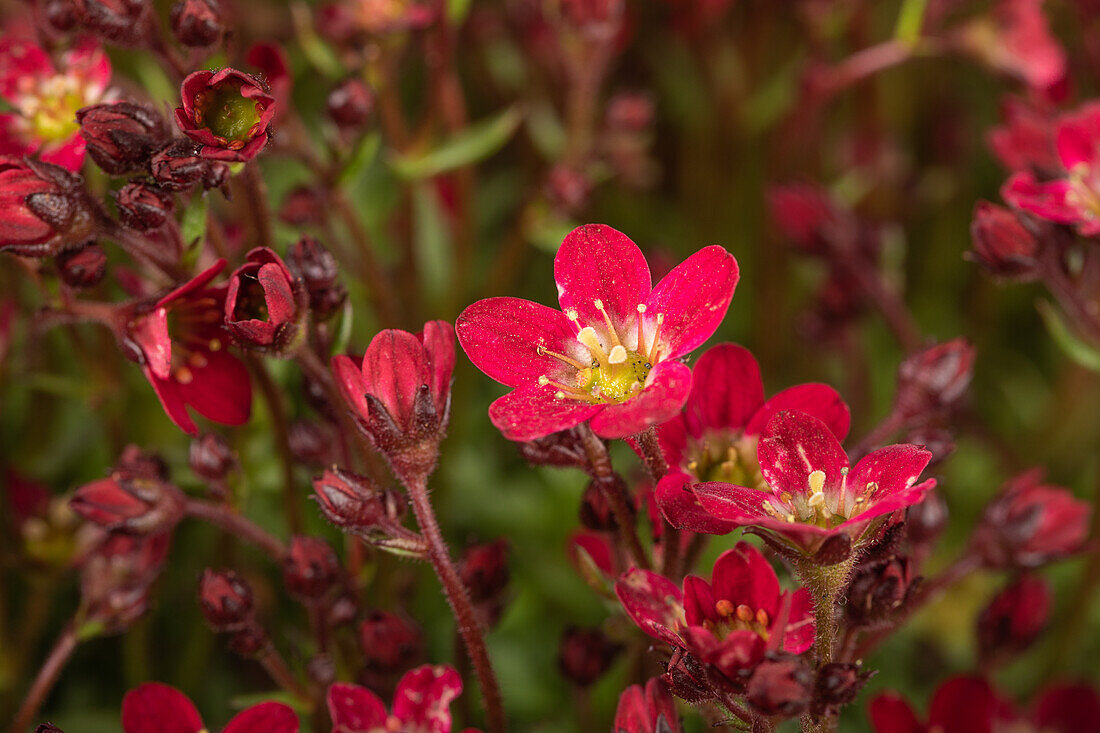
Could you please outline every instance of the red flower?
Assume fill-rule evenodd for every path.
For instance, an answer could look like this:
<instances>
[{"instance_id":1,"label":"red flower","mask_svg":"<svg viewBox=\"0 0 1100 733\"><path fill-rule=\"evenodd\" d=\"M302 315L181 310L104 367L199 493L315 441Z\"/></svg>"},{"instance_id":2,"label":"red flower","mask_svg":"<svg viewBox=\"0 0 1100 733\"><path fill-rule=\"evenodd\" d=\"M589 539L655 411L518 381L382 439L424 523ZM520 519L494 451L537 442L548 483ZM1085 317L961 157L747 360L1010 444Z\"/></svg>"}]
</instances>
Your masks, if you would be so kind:
<instances>
[{"instance_id":1,"label":"red flower","mask_svg":"<svg viewBox=\"0 0 1100 733\"><path fill-rule=\"evenodd\" d=\"M237 425L246 422L250 415L251 389L248 374L243 364L228 351L228 335L222 323L226 286L209 287L209 283L225 266L225 260L220 260L204 272L162 297L148 308L142 307L122 325L122 341L143 369L168 415L176 425L191 435L197 435L199 430L185 408L189 406L208 419L224 424Z\"/></svg>"},{"instance_id":2,"label":"red flower","mask_svg":"<svg viewBox=\"0 0 1100 733\"><path fill-rule=\"evenodd\" d=\"M510 440L527 441L589 421L598 435L610 438L629 436L674 417L686 400L691 388L691 370L677 359L706 341L724 317L739 277L736 260L720 246L709 246L691 256L653 287L648 264L638 247L622 233L601 224L578 227L564 239L554 262L561 311L518 298L490 298L471 305L457 318L456 329L461 345L476 366L491 377L515 389L489 406L490 419Z\"/></svg>"},{"instance_id":3,"label":"red flower","mask_svg":"<svg viewBox=\"0 0 1100 733\"><path fill-rule=\"evenodd\" d=\"M118 530L136 534L154 534L169 531L183 518L184 496L173 486L154 478L127 474L126 469L120 469L111 477L92 482L77 489L70 501L70 507L82 517L111 531Z\"/></svg>"},{"instance_id":4,"label":"red flower","mask_svg":"<svg viewBox=\"0 0 1100 733\"><path fill-rule=\"evenodd\" d=\"M682 730L674 701L667 685L659 677L648 680L644 688L640 685L632 685L625 690L620 697L613 727L614 733L681 733Z\"/></svg>"},{"instance_id":5,"label":"red flower","mask_svg":"<svg viewBox=\"0 0 1100 733\"><path fill-rule=\"evenodd\" d=\"M13 108L15 112L0 114L0 155L22 156L36 154L39 159L75 171L81 167L85 153L85 143L75 118L78 110L101 100L111 77L111 63L96 42L85 39L63 55L60 67L56 67L44 50L32 41L5 36L0 42L0 96Z\"/></svg>"},{"instance_id":6,"label":"red flower","mask_svg":"<svg viewBox=\"0 0 1100 733\"><path fill-rule=\"evenodd\" d=\"M635 568L622 575L615 587L621 603L634 622L649 635L688 652L702 661L712 665L733 681L760 662L769 644L798 655L813 645L814 627L811 596L805 588L791 593L781 592L775 572L761 553L749 544L743 542L721 555L715 562L711 584L694 574L685 578L682 591L666 578L653 572ZM781 615L786 618L786 625L780 628Z\"/></svg>"},{"instance_id":7,"label":"red flower","mask_svg":"<svg viewBox=\"0 0 1100 733\"><path fill-rule=\"evenodd\" d=\"M1003 101L1001 107L1002 124L992 129L988 136L990 146L996 156L1005 167L1012 171L1031 170L1039 173L1058 171L1061 166L1056 150L1054 124L1051 112L1023 99L1009 97Z\"/></svg>"},{"instance_id":8,"label":"red flower","mask_svg":"<svg viewBox=\"0 0 1100 733\"><path fill-rule=\"evenodd\" d=\"M1036 259L1039 249L1039 244L1034 235L1025 228L1015 213L1007 209L985 201L979 201L975 207L971 228L974 258L990 273L1001 277L1025 280L1034 277L1037 264Z\"/></svg>"},{"instance_id":9,"label":"red flower","mask_svg":"<svg viewBox=\"0 0 1100 733\"><path fill-rule=\"evenodd\" d=\"M380 35L424 28L434 21L437 14L430 3L413 0L345 0L321 6L318 13L317 25L322 35L339 43L347 43L364 36Z\"/></svg>"},{"instance_id":10,"label":"red flower","mask_svg":"<svg viewBox=\"0 0 1100 733\"><path fill-rule=\"evenodd\" d=\"M1013 206L1030 212L1044 219L1065 224L1073 224L1081 234L1088 236L1100 233L1100 103L1090 103L1077 112L1060 118L1056 132L1056 144L1058 156L1067 176L1040 183L1031 172L1018 172L1007 181L1001 191L1002 197Z\"/></svg>"},{"instance_id":11,"label":"red flower","mask_svg":"<svg viewBox=\"0 0 1100 733\"><path fill-rule=\"evenodd\" d=\"M406 733L450 733L452 722L449 705L462 691L462 680L451 667L424 665L405 674L398 685L391 713L387 714L384 703L373 692L357 685L340 683L330 686L327 697L329 711L333 722L333 733L386 733L391 730Z\"/></svg>"},{"instance_id":12,"label":"red flower","mask_svg":"<svg viewBox=\"0 0 1100 733\"><path fill-rule=\"evenodd\" d=\"M785 411L774 415L761 435L757 454L766 488L744 487L729 483L709 482L692 487L705 512L734 526L750 526L770 530L769 537L805 554L816 553L829 540L857 546L875 519L919 502L927 491L936 485L933 478L916 485L917 479L933 455L924 448L908 444L893 445L871 452L850 469L848 458L834 432L822 421L803 412Z\"/></svg>"},{"instance_id":13,"label":"red flower","mask_svg":"<svg viewBox=\"0 0 1100 733\"><path fill-rule=\"evenodd\" d=\"M0 250L27 257L46 257L79 247L95 236L96 210L83 187L83 179L58 166L34 160L0 156Z\"/></svg>"},{"instance_id":14,"label":"red flower","mask_svg":"<svg viewBox=\"0 0 1100 733\"><path fill-rule=\"evenodd\" d=\"M654 489L657 503L670 524L694 532L728 534L736 525L708 514L699 504L691 491L700 482L721 481L766 489L757 458L757 438L773 416L784 410L799 410L822 420L839 441L847 435L850 422L849 409L835 390L825 384L809 383L788 388L765 400L759 365L749 350L734 344L720 344L705 352L694 366L692 388L683 413L658 427L658 438L670 470Z\"/></svg>"},{"instance_id":15,"label":"red flower","mask_svg":"<svg viewBox=\"0 0 1100 733\"><path fill-rule=\"evenodd\" d=\"M260 152L268 142L268 128L275 111L275 98L269 94L265 85L253 76L231 68L225 68L215 72L207 70L191 73L181 84L182 106L175 110L177 124L183 133L202 146L201 154L204 158L233 162L249 161Z\"/></svg>"},{"instance_id":16,"label":"red flower","mask_svg":"<svg viewBox=\"0 0 1100 733\"><path fill-rule=\"evenodd\" d=\"M229 280L224 309L226 326L237 342L247 347L278 352L292 351L298 336L304 333L298 322L304 317L305 293L301 282L292 275L280 257L272 250L263 247L251 250L246 257L246 263L235 270Z\"/></svg>"},{"instance_id":17,"label":"red flower","mask_svg":"<svg viewBox=\"0 0 1100 733\"><path fill-rule=\"evenodd\" d=\"M977 626L977 636L980 655L983 660L992 661L1003 655L1019 654L1025 650L1039 637L1049 623L1053 600L1049 584L1040 577L1033 575L1023 575L998 593L979 615Z\"/></svg>"},{"instance_id":18,"label":"red flower","mask_svg":"<svg viewBox=\"0 0 1100 733\"><path fill-rule=\"evenodd\" d=\"M148 682L126 693L122 705L122 726L124 733L200 733L207 730L194 704L180 691L164 684ZM223 729L223 733L297 733L299 726L298 718L289 706L275 702L264 702L248 708L235 716Z\"/></svg>"},{"instance_id":19,"label":"red flower","mask_svg":"<svg viewBox=\"0 0 1100 733\"><path fill-rule=\"evenodd\" d=\"M881 694L872 700L869 707L869 714L875 733L994 733L994 720L1007 716L1008 704L1001 699L984 679L968 677L956 677L942 684L934 693L929 709L928 723L922 723L910 705L896 693L889 692Z\"/></svg>"},{"instance_id":20,"label":"red flower","mask_svg":"<svg viewBox=\"0 0 1100 733\"><path fill-rule=\"evenodd\" d=\"M1065 51L1051 32L1043 11L1043 0L1000 0L989 17L981 17L965 28L962 40L966 47L980 59L995 69L1021 80L1032 89L1049 95L1056 93L1067 77L1067 61Z\"/></svg>"}]
</instances>

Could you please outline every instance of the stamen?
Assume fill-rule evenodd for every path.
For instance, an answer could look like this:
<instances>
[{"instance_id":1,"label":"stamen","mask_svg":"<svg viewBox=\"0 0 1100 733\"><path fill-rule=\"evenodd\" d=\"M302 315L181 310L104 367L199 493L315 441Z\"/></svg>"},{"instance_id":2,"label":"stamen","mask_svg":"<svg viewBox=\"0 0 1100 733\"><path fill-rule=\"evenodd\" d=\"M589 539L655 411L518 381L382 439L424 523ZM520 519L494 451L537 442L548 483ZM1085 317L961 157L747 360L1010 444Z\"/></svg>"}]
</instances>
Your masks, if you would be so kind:
<instances>
[{"instance_id":1,"label":"stamen","mask_svg":"<svg viewBox=\"0 0 1100 733\"><path fill-rule=\"evenodd\" d=\"M567 318L575 323L579 320L579 315L575 308L570 308L565 311Z\"/></svg>"},{"instance_id":2,"label":"stamen","mask_svg":"<svg viewBox=\"0 0 1100 733\"><path fill-rule=\"evenodd\" d=\"M766 628L768 625L770 619L767 613L764 609L758 609L755 616L757 622L762 626Z\"/></svg>"},{"instance_id":3,"label":"stamen","mask_svg":"<svg viewBox=\"0 0 1100 733\"><path fill-rule=\"evenodd\" d=\"M815 470L810 473L808 479L810 494L806 502L810 507L815 509L825 503L825 496L823 492L823 488L827 474L820 470Z\"/></svg>"},{"instance_id":4,"label":"stamen","mask_svg":"<svg viewBox=\"0 0 1100 733\"><path fill-rule=\"evenodd\" d=\"M577 335L577 340L586 346L598 363L601 369L608 370L610 366L605 352L597 337L595 330L590 326L585 326Z\"/></svg>"},{"instance_id":5,"label":"stamen","mask_svg":"<svg viewBox=\"0 0 1100 733\"><path fill-rule=\"evenodd\" d=\"M577 369L584 369L588 366L568 356L547 349L540 345L536 347L536 352L540 355L547 355L572 366Z\"/></svg>"},{"instance_id":6,"label":"stamen","mask_svg":"<svg viewBox=\"0 0 1100 733\"><path fill-rule=\"evenodd\" d=\"M193 379L193 373L186 367L181 367L175 371L173 376L178 383L186 385L191 383Z\"/></svg>"},{"instance_id":7,"label":"stamen","mask_svg":"<svg viewBox=\"0 0 1100 733\"><path fill-rule=\"evenodd\" d=\"M624 346L618 344L612 348L608 356L608 361L612 364L619 364L624 363L627 359L627 352Z\"/></svg>"},{"instance_id":8,"label":"stamen","mask_svg":"<svg viewBox=\"0 0 1100 733\"><path fill-rule=\"evenodd\" d=\"M753 610L743 603L737 606L736 612L738 619L743 622L750 622L753 618Z\"/></svg>"},{"instance_id":9,"label":"stamen","mask_svg":"<svg viewBox=\"0 0 1100 733\"><path fill-rule=\"evenodd\" d=\"M609 315L604 307L603 301L597 298L594 302L595 307L599 310L603 317L614 348L621 345L618 335Z\"/></svg>"},{"instance_id":10,"label":"stamen","mask_svg":"<svg viewBox=\"0 0 1100 733\"><path fill-rule=\"evenodd\" d=\"M715 607L716 612L722 617L730 617L734 612L733 604L728 600L722 599L716 602Z\"/></svg>"},{"instance_id":11,"label":"stamen","mask_svg":"<svg viewBox=\"0 0 1100 733\"><path fill-rule=\"evenodd\" d=\"M663 313L658 313L656 317L657 325L655 331L653 341L648 357L650 364L657 365L657 356L660 340L660 335L663 323L664 317Z\"/></svg>"},{"instance_id":12,"label":"stamen","mask_svg":"<svg viewBox=\"0 0 1100 733\"><path fill-rule=\"evenodd\" d=\"M647 309L646 304L638 304L636 308L638 313L637 324L637 340L636 351L639 353L645 353L644 332L643 317Z\"/></svg>"},{"instance_id":13,"label":"stamen","mask_svg":"<svg viewBox=\"0 0 1100 733\"><path fill-rule=\"evenodd\" d=\"M211 352L218 352L222 347L222 342L218 339L211 339L208 343L208 350Z\"/></svg>"}]
</instances>

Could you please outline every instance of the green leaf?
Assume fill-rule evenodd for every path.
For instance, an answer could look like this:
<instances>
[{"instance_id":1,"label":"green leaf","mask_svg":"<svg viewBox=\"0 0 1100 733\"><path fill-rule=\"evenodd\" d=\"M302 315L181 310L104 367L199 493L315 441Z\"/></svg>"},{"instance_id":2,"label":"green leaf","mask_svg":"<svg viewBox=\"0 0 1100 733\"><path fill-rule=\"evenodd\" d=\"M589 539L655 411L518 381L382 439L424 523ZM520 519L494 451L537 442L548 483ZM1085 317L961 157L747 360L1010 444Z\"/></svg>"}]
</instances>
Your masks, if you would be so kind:
<instances>
[{"instance_id":1,"label":"green leaf","mask_svg":"<svg viewBox=\"0 0 1100 733\"><path fill-rule=\"evenodd\" d=\"M493 118L473 124L466 130L445 141L437 148L423 155L395 156L390 162L393 169L399 176L409 180L418 180L433 177L446 172L482 161L500 150L513 136L523 118L523 114L517 107L510 107Z\"/></svg>"},{"instance_id":2,"label":"green leaf","mask_svg":"<svg viewBox=\"0 0 1100 733\"><path fill-rule=\"evenodd\" d=\"M447 291L449 273L454 272L454 258L449 226L434 186L422 182L414 187L413 196L415 231L415 252L424 287L424 293L431 300L437 301Z\"/></svg>"},{"instance_id":3,"label":"green leaf","mask_svg":"<svg viewBox=\"0 0 1100 733\"><path fill-rule=\"evenodd\" d=\"M1056 307L1048 301L1040 300L1036 304L1039 313L1054 341L1069 358L1076 363L1092 371L1100 372L1100 351L1094 346L1080 339L1072 330Z\"/></svg>"},{"instance_id":4,"label":"green leaf","mask_svg":"<svg viewBox=\"0 0 1100 733\"><path fill-rule=\"evenodd\" d=\"M381 137L379 133L374 132L362 136L349 157L347 164L340 173L337 180L340 186L344 186L357 179L369 166L374 160L381 144Z\"/></svg>"},{"instance_id":5,"label":"green leaf","mask_svg":"<svg viewBox=\"0 0 1100 733\"><path fill-rule=\"evenodd\" d=\"M900 10L894 34L896 40L909 44L916 44L920 39L927 2L927 0L905 0Z\"/></svg>"},{"instance_id":6,"label":"green leaf","mask_svg":"<svg viewBox=\"0 0 1100 733\"><path fill-rule=\"evenodd\" d=\"M452 25L457 26L461 25L468 13L473 0L447 0L447 16L448 20Z\"/></svg>"},{"instance_id":7,"label":"green leaf","mask_svg":"<svg viewBox=\"0 0 1100 733\"><path fill-rule=\"evenodd\" d=\"M329 78L339 78L343 73L343 67L337 55L317 34L313 28L311 10L305 3L295 3L291 8L293 22L300 47L308 62L316 69Z\"/></svg>"},{"instance_id":8,"label":"green leaf","mask_svg":"<svg viewBox=\"0 0 1100 733\"><path fill-rule=\"evenodd\" d=\"M351 303L351 298L346 298L339 317L339 321L335 337L332 344L331 355L333 355L345 353L351 336L353 323L353 309Z\"/></svg>"},{"instance_id":9,"label":"green leaf","mask_svg":"<svg viewBox=\"0 0 1100 733\"><path fill-rule=\"evenodd\" d=\"M198 194L192 198L190 205L184 211L180 224L181 237L184 248L183 261L185 266L189 267L193 266L198 257L205 239L208 209L208 198L206 194Z\"/></svg>"}]
</instances>

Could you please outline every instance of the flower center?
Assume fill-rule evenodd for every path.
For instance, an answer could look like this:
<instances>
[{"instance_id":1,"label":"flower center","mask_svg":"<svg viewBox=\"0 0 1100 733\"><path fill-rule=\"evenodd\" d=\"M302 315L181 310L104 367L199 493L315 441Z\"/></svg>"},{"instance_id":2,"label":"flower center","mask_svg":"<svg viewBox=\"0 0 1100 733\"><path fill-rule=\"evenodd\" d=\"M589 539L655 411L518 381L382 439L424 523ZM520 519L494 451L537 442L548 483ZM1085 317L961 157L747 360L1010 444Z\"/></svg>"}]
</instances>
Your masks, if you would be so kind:
<instances>
[{"instance_id":1,"label":"flower center","mask_svg":"<svg viewBox=\"0 0 1100 733\"><path fill-rule=\"evenodd\" d=\"M1094 170L1086 163L1079 163L1070 170L1069 179L1071 186L1067 198L1070 203L1084 210L1090 220L1100 218L1100 181Z\"/></svg>"},{"instance_id":2,"label":"flower center","mask_svg":"<svg viewBox=\"0 0 1100 733\"><path fill-rule=\"evenodd\" d=\"M842 484L837 495L831 502L824 492L827 477L824 471L816 470L809 473L806 492L795 496L785 491L780 496L770 495L762 503L763 510L772 517L791 523L813 524L825 528L832 528L862 513L866 510L880 487L876 482L868 482L858 496L847 490L848 468L841 468Z\"/></svg>"},{"instance_id":3,"label":"flower center","mask_svg":"<svg viewBox=\"0 0 1100 733\"><path fill-rule=\"evenodd\" d=\"M752 631L767 641L769 637L768 627L770 622L767 612L762 609L755 610L744 604L735 605L726 598L715 602L715 611L720 619L716 622L708 620L704 622L704 626L719 639L723 639L730 633L737 630L747 630Z\"/></svg>"},{"instance_id":4,"label":"flower center","mask_svg":"<svg viewBox=\"0 0 1100 733\"><path fill-rule=\"evenodd\" d=\"M690 439L682 468L702 482L717 481L763 490L768 489L756 458L757 440L756 436L742 436L739 431L718 430L707 432L700 440Z\"/></svg>"},{"instance_id":5,"label":"flower center","mask_svg":"<svg viewBox=\"0 0 1100 733\"><path fill-rule=\"evenodd\" d=\"M243 96L241 92L242 84L239 80L228 79L207 90L201 92L196 96L194 116L197 123L205 126L217 136L226 140L231 148L240 148L251 138L253 129L259 124L264 106L254 100Z\"/></svg>"},{"instance_id":6,"label":"flower center","mask_svg":"<svg viewBox=\"0 0 1100 733\"><path fill-rule=\"evenodd\" d=\"M265 293L263 287L254 275L246 275L241 277L241 283L234 306L233 319L237 321L252 320L268 321L269 315Z\"/></svg>"},{"instance_id":7,"label":"flower center","mask_svg":"<svg viewBox=\"0 0 1100 733\"><path fill-rule=\"evenodd\" d=\"M34 139L44 142L60 142L68 139L78 131L79 125L75 120L76 111L92 100L87 100L77 80L63 75L56 75L43 80L34 88L28 90L19 100L17 106L21 116L28 122L30 133Z\"/></svg>"},{"instance_id":8,"label":"flower center","mask_svg":"<svg viewBox=\"0 0 1100 733\"><path fill-rule=\"evenodd\" d=\"M203 297L193 301L187 301L169 309L168 314L169 334L172 339L171 356L172 354L171 373L176 382L187 385L194 379L193 370L206 367L208 363L207 353L219 351L223 347L223 343L214 330L223 317L215 299L210 297Z\"/></svg>"},{"instance_id":9,"label":"flower center","mask_svg":"<svg viewBox=\"0 0 1100 733\"><path fill-rule=\"evenodd\" d=\"M660 334L664 318L662 314L657 314L651 345L646 348L644 315L647 309L643 303L638 305L637 329L636 340L632 348L621 338L601 300L597 299L593 303L603 316L606 334L603 340L593 326L580 326L578 312L571 308L565 313L578 329L576 339L587 352L587 359L575 358L537 346L538 353L551 356L573 370L573 384L553 380L547 375L539 376L540 385L554 385L557 389L555 396L559 399L576 399L596 404L625 402L641 391L654 365L658 363L660 355Z\"/></svg>"}]
</instances>

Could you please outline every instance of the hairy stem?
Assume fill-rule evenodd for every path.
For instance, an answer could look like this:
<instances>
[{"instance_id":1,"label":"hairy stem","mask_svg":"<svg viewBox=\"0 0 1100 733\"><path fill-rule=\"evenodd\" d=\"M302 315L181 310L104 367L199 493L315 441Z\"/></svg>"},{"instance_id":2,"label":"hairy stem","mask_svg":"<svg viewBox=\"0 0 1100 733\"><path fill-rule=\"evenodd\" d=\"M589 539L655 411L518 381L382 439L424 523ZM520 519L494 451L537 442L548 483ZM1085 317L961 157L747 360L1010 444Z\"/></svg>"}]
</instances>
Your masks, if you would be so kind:
<instances>
[{"instance_id":1,"label":"hairy stem","mask_svg":"<svg viewBox=\"0 0 1100 733\"><path fill-rule=\"evenodd\" d=\"M636 566L642 569L650 569L652 565L637 535L635 515L620 493L609 487L614 473L606 447L603 442L591 429L587 424L582 424L578 428L593 474L597 478L618 525L621 539Z\"/></svg>"}]
</instances>

